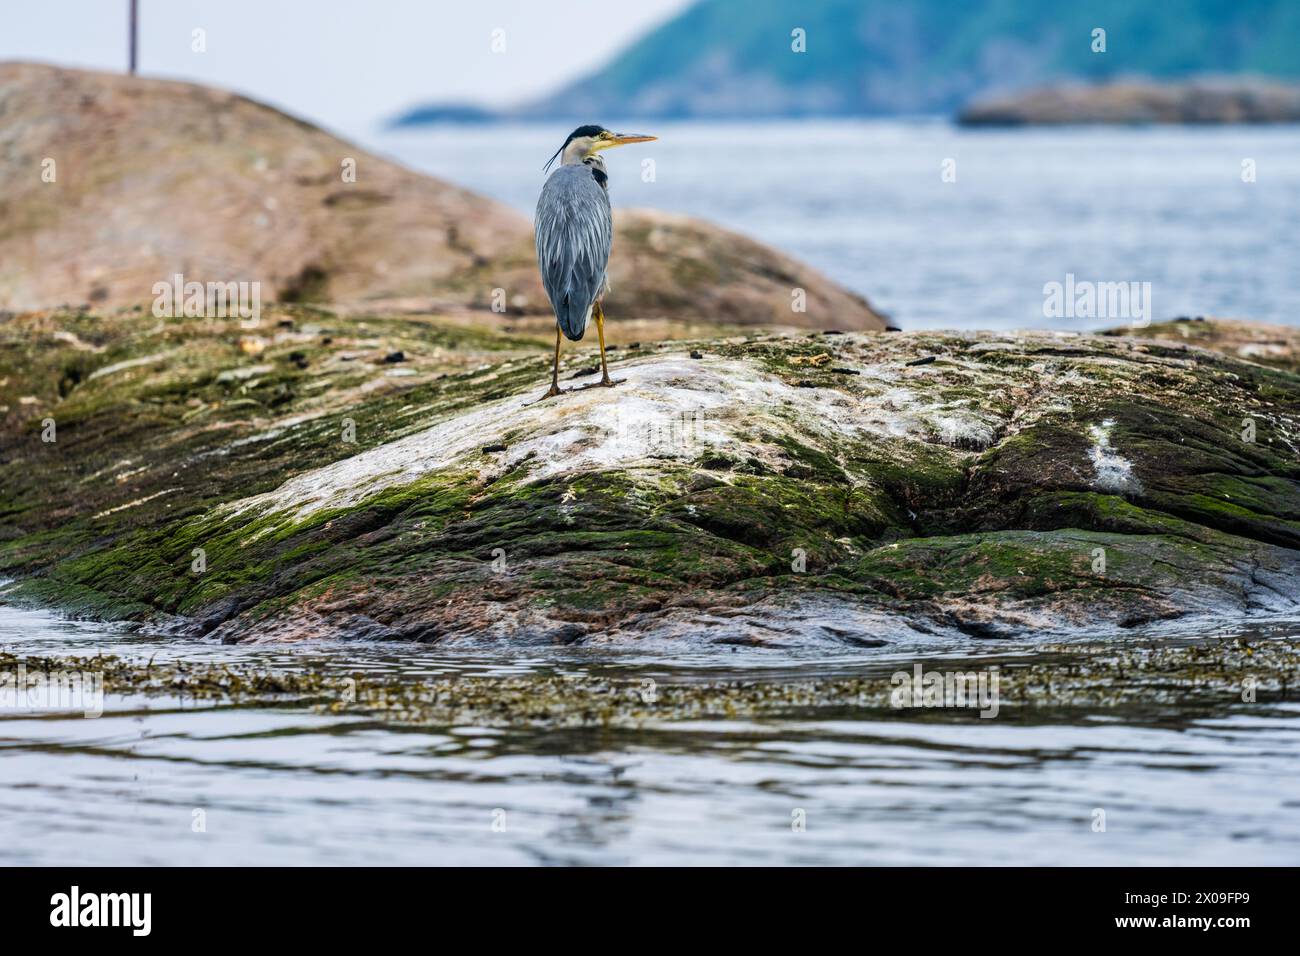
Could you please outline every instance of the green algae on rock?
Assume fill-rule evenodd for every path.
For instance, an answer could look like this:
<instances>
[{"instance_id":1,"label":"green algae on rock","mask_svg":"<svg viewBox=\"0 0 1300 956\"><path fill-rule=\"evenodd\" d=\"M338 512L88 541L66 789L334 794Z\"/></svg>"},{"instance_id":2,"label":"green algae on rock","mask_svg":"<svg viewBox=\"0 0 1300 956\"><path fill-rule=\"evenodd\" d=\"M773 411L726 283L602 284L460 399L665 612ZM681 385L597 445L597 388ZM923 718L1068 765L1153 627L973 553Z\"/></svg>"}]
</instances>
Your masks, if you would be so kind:
<instances>
[{"instance_id":1,"label":"green algae on rock","mask_svg":"<svg viewBox=\"0 0 1300 956\"><path fill-rule=\"evenodd\" d=\"M1296 611L1300 528L1300 376L1184 344L1107 335L942 333L753 335L642 347L614 352L619 388L582 390L536 404L549 356L536 343L429 317L340 316L323 309L274 309L266 331L251 337L231 323L46 312L8 318L0 327L0 405L5 406L0 573L13 578L9 599L48 602L83 615L150 622L227 641L287 640L316 635L452 642L616 643L647 638L729 643L846 645L907 632L985 636L1101 631L1165 621L1270 615ZM56 423L57 441L41 441L44 421ZM566 376L589 358L568 352Z\"/></svg>"}]
</instances>

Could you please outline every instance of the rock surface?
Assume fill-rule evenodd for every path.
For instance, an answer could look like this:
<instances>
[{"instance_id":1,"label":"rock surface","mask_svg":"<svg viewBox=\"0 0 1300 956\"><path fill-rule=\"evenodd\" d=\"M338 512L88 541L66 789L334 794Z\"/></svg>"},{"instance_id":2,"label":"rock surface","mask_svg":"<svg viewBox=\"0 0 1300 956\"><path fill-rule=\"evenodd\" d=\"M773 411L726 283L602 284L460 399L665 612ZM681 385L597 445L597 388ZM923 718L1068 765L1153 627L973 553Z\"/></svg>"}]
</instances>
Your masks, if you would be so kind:
<instances>
[{"instance_id":1,"label":"rock surface","mask_svg":"<svg viewBox=\"0 0 1300 956\"><path fill-rule=\"evenodd\" d=\"M0 309L25 310L84 303L101 310L152 303L154 284L181 272L190 282L260 282L263 302L348 302L402 299L411 308L477 310L484 322L507 318L492 311L495 290L502 289L510 316L550 313L535 264L531 219L513 209L366 152L306 123L238 95L189 84L28 64L0 63ZM607 312L617 318L848 329L882 329L883 322L866 301L781 253L709 224L677 216L628 209L618 213ZM794 288L806 290L806 312L791 309Z\"/></svg>"},{"instance_id":2,"label":"rock surface","mask_svg":"<svg viewBox=\"0 0 1300 956\"><path fill-rule=\"evenodd\" d=\"M583 389L534 405L547 380L547 344L428 318L344 318L320 309L276 311L256 336L220 322L63 313L17 315L1 323L0 575L13 577L9 599L50 602L95 617L149 621L222 641L288 640L317 635L453 642L614 643L641 640L843 646L945 634L987 637L1090 633L1295 613L1300 587L1300 376L1177 341L1102 335L933 333L747 336L615 350L616 389ZM593 381L591 352L566 352L561 380L572 389Z\"/></svg>"},{"instance_id":3,"label":"rock surface","mask_svg":"<svg viewBox=\"0 0 1300 956\"><path fill-rule=\"evenodd\" d=\"M1219 352L1250 362L1300 373L1300 328L1244 321L1183 317L1171 321L1154 324L1145 329L1122 327L1104 332L1109 336L1155 338Z\"/></svg>"},{"instance_id":4,"label":"rock surface","mask_svg":"<svg viewBox=\"0 0 1300 956\"><path fill-rule=\"evenodd\" d=\"M966 126L1002 126L1058 124L1153 124L1290 123L1300 121L1300 86L1260 81L1227 80L1168 83L1140 82L1117 82L1093 86L1073 85L1042 88L973 102L961 111L957 121Z\"/></svg>"}]
</instances>

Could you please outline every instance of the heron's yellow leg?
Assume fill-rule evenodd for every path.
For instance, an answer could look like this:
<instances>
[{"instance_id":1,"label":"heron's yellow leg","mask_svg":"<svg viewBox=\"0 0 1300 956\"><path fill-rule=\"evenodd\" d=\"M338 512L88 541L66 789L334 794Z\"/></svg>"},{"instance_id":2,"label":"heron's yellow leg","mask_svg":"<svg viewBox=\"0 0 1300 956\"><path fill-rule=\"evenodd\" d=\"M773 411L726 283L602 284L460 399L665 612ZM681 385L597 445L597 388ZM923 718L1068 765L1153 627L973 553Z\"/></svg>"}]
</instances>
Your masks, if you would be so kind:
<instances>
[{"instance_id":1,"label":"heron's yellow leg","mask_svg":"<svg viewBox=\"0 0 1300 956\"><path fill-rule=\"evenodd\" d=\"M593 314L597 327L600 351L602 378L599 384L609 388L623 380L611 380L608 372L603 331L603 311L599 302L593 305Z\"/></svg>"},{"instance_id":2,"label":"heron's yellow leg","mask_svg":"<svg viewBox=\"0 0 1300 956\"><path fill-rule=\"evenodd\" d=\"M558 384L558 363L560 354L561 340L561 332L557 322L556 331L556 341L554 354L552 383L549 390L543 397L544 399L560 395L562 392Z\"/></svg>"}]
</instances>

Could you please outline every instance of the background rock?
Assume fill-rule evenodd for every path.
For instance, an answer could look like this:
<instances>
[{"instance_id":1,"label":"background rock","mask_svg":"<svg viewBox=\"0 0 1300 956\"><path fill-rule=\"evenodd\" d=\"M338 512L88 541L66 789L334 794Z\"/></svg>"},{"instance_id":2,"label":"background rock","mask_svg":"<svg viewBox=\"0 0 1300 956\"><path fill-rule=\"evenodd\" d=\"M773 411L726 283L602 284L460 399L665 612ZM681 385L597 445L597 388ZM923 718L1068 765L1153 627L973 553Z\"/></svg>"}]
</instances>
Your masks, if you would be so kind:
<instances>
[{"instance_id":1,"label":"background rock","mask_svg":"<svg viewBox=\"0 0 1300 956\"><path fill-rule=\"evenodd\" d=\"M492 310L494 289L503 289L509 312L545 316L550 313L537 272L529 218L496 202L381 159L299 120L237 95L190 84L13 63L0 66L0 309L25 310L84 303L100 310L150 304L153 285L181 272L188 281L261 283L263 301L340 303L397 299L416 310L475 310L486 323L504 319ZM884 323L865 301L791 258L705 223L665 214L620 211L611 269L614 291L607 310L616 318L853 329L881 328ZM807 290L807 312L791 310L793 288ZM43 162L54 160L56 181L42 181ZM355 162L356 182L342 179L348 162Z\"/></svg>"}]
</instances>

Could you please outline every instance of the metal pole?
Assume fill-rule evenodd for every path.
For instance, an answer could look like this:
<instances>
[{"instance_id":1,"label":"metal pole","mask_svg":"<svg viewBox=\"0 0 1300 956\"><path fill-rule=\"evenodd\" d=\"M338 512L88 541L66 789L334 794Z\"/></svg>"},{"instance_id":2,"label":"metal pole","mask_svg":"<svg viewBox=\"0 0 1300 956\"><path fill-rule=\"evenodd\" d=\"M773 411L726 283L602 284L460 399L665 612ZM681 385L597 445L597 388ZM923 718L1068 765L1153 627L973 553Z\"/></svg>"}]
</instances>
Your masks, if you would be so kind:
<instances>
[{"instance_id":1,"label":"metal pole","mask_svg":"<svg viewBox=\"0 0 1300 956\"><path fill-rule=\"evenodd\" d=\"M138 24L138 0L129 0L129 73L134 76L137 72Z\"/></svg>"}]
</instances>

